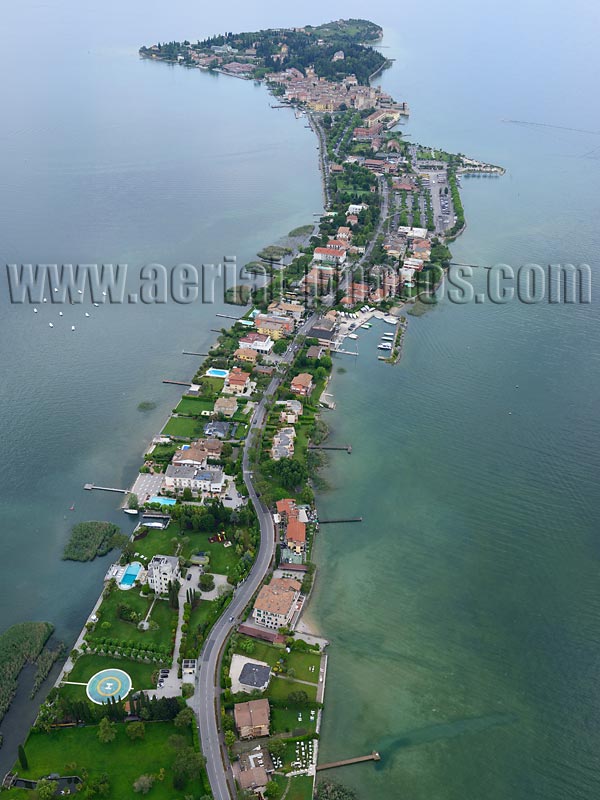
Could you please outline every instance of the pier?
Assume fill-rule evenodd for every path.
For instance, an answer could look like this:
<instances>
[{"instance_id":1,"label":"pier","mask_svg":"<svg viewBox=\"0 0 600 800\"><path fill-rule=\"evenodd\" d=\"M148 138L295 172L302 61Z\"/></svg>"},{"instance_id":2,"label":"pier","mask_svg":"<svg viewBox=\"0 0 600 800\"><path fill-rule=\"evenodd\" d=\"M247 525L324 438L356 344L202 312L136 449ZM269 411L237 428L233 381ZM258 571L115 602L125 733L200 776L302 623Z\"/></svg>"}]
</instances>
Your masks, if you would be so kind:
<instances>
[{"instance_id":1,"label":"pier","mask_svg":"<svg viewBox=\"0 0 600 800\"><path fill-rule=\"evenodd\" d=\"M360 522L364 521L362 515L361 517L341 519L322 520L318 519L319 525L326 524L349 523Z\"/></svg>"},{"instance_id":2,"label":"pier","mask_svg":"<svg viewBox=\"0 0 600 800\"><path fill-rule=\"evenodd\" d=\"M180 381L168 379L163 379L161 383L166 384L181 386L189 387L191 386L191 382L187 381Z\"/></svg>"},{"instance_id":3,"label":"pier","mask_svg":"<svg viewBox=\"0 0 600 800\"><path fill-rule=\"evenodd\" d=\"M241 320L240 319L239 317L222 313L216 313L216 317L230 319L237 321Z\"/></svg>"},{"instance_id":4,"label":"pier","mask_svg":"<svg viewBox=\"0 0 600 800\"><path fill-rule=\"evenodd\" d=\"M316 770L319 771L336 768L349 765L371 761L379 761L381 758L379 753L375 751L368 755L328 763L321 765L317 765Z\"/></svg>"},{"instance_id":5,"label":"pier","mask_svg":"<svg viewBox=\"0 0 600 800\"><path fill-rule=\"evenodd\" d=\"M181 354L188 355L202 357L206 357L210 355L209 353L202 353L190 351L183 350Z\"/></svg>"},{"instance_id":6,"label":"pier","mask_svg":"<svg viewBox=\"0 0 600 800\"><path fill-rule=\"evenodd\" d=\"M349 351L341 348L337 348L332 351L333 353L337 353L355 356L357 356L360 354L357 352Z\"/></svg>"},{"instance_id":7,"label":"pier","mask_svg":"<svg viewBox=\"0 0 600 800\"><path fill-rule=\"evenodd\" d=\"M129 489L125 489L110 487L98 486L91 483L86 483L83 488L86 490L97 490L125 494L129 494Z\"/></svg>"},{"instance_id":8,"label":"pier","mask_svg":"<svg viewBox=\"0 0 600 800\"><path fill-rule=\"evenodd\" d=\"M345 450L348 454L352 454L352 447L349 443L348 445L333 446L325 445L308 445L308 450Z\"/></svg>"}]
</instances>

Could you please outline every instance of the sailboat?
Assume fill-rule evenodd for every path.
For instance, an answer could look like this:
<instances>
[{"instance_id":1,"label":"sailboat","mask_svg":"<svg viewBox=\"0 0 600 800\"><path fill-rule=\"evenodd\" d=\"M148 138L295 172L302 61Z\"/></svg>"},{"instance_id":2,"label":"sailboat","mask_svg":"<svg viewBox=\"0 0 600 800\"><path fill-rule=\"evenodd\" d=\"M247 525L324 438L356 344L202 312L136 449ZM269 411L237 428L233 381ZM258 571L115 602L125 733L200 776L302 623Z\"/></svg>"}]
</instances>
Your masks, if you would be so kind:
<instances>
[{"instance_id":1,"label":"sailboat","mask_svg":"<svg viewBox=\"0 0 600 800\"><path fill-rule=\"evenodd\" d=\"M75 509L75 504L72 504L69 509L70 511L74 511Z\"/></svg>"}]
</instances>

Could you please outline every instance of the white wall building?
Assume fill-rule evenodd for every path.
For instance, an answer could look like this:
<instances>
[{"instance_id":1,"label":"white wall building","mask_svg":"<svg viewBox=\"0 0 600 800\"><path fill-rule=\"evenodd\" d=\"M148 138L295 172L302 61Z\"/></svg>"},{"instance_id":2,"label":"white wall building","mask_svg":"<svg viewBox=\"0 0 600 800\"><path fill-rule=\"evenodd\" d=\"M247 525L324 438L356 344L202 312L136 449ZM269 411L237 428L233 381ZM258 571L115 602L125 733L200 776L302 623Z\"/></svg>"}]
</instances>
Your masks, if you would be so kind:
<instances>
[{"instance_id":1,"label":"white wall building","mask_svg":"<svg viewBox=\"0 0 600 800\"><path fill-rule=\"evenodd\" d=\"M169 584L179 579L181 574L178 558L173 556L155 555L149 563L147 572L148 584L153 591L158 594L163 594L167 593Z\"/></svg>"}]
</instances>

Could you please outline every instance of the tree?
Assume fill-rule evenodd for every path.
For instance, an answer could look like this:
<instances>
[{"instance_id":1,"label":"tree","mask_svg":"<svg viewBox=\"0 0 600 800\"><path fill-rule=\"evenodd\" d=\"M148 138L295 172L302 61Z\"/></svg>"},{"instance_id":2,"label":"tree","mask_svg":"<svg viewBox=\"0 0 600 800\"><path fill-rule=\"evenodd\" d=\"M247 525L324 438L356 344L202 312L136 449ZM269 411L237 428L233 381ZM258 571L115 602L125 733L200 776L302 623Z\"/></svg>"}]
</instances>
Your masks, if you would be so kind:
<instances>
[{"instance_id":1,"label":"tree","mask_svg":"<svg viewBox=\"0 0 600 800\"><path fill-rule=\"evenodd\" d=\"M184 728L190 726L194 722L195 716L193 711L188 705L178 713L174 721L175 727L180 728Z\"/></svg>"},{"instance_id":2,"label":"tree","mask_svg":"<svg viewBox=\"0 0 600 800\"><path fill-rule=\"evenodd\" d=\"M190 487L185 487L183 491L183 495L182 496L184 501L191 501L193 500L193 496L192 491Z\"/></svg>"},{"instance_id":3,"label":"tree","mask_svg":"<svg viewBox=\"0 0 600 800\"><path fill-rule=\"evenodd\" d=\"M204 573L200 576L199 583L200 589L205 592L213 591L215 584L215 580L213 575L209 573Z\"/></svg>"},{"instance_id":4,"label":"tree","mask_svg":"<svg viewBox=\"0 0 600 800\"><path fill-rule=\"evenodd\" d=\"M110 721L108 717L103 717L99 724L97 734L99 741L104 744L112 742L116 736L115 724Z\"/></svg>"},{"instance_id":5,"label":"tree","mask_svg":"<svg viewBox=\"0 0 600 800\"><path fill-rule=\"evenodd\" d=\"M275 354L282 355L287 350L288 344L285 339L278 339L273 346L273 351Z\"/></svg>"},{"instance_id":6,"label":"tree","mask_svg":"<svg viewBox=\"0 0 600 800\"><path fill-rule=\"evenodd\" d=\"M89 778L86 784L85 792L84 796L87 798L102 797L107 797L110 793L110 780L108 774L102 773L101 775Z\"/></svg>"},{"instance_id":7,"label":"tree","mask_svg":"<svg viewBox=\"0 0 600 800\"><path fill-rule=\"evenodd\" d=\"M134 792L140 793L145 795L151 790L155 780L155 776L148 774L143 774L136 779L133 784L133 788Z\"/></svg>"},{"instance_id":8,"label":"tree","mask_svg":"<svg viewBox=\"0 0 600 800\"><path fill-rule=\"evenodd\" d=\"M127 735L131 741L140 740L144 739L145 735L145 727L143 722L130 722L126 727Z\"/></svg>"},{"instance_id":9,"label":"tree","mask_svg":"<svg viewBox=\"0 0 600 800\"><path fill-rule=\"evenodd\" d=\"M307 694L304 690L300 690L289 693L288 697L288 701L293 704L303 705L307 704L309 699Z\"/></svg>"},{"instance_id":10,"label":"tree","mask_svg":"<svg viewBox=\"0 0 600 800\"><path fill-rule=\"evenodd\" d=\"M58 783L55 781L51 781L47 779L42 779L37 782L36 789L38 800L53 800L58 788Z\"/></svg>"},{"instance_id":11,"label":"tree","mask_svg":"<svg viewBox=\"0 0 600 800\"><path fill-rule=\"evenodd\" d=\"M274 758L279 758L283 756L285 749L285 743L280 739L274 739L269 742L268 747L269 751Z\"/></svg>"},{"instance_id":12,"label":"tree","mask_svg":"<svg viewBox=\"0 0 600 800\"><path fill-rule=\"evenodd\" d=\"M232 748L236 741L236 737L233 731L229 730L225 732L224 737L225 744L228 750Z\"/></svg>"},{"instance_id":13,"label":"tree","mask_svg":"<svg viewBox=\"0 0 600 800\"><path fill-rule=\"evenodd\" d=\"M137 494L131 492L128 497L127 507L132 510L139 510L139 502Z\"/></svg>"},{"instance_id":14,"label":"tree","mask_svg":"<svg viewBox=\"0 0 600 800\"><path fill-rule=\"evenodd\" d=\"M28 760L23 745L20 744L18 748L18 756L21 767L25 770L29 769Z\"/></svg>"},{"instance_id":15,"label":"tree","mask_svg":"<svg viewBox=\"0 0 600 800\"><path fill-rule=\"evenodd\" d=\"M264 793L266 797L270 800L279 800L282 794L283 789L277 782L273 781L269 781L267 785Z\"/></svg>"}]
</instances>

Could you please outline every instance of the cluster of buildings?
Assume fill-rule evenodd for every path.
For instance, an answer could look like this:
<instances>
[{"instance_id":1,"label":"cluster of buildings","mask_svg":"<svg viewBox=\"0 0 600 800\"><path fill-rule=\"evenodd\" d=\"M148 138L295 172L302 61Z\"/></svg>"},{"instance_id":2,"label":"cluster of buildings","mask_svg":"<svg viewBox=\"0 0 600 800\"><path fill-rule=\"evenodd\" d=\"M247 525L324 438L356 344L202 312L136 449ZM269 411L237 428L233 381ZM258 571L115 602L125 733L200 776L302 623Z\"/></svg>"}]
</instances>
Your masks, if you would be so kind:
<instances>
[{"instance_id":1,"label":"cluster of buildings","mask_svg":"<svg viewBox=\"0 0 600 800\"><path fill-rule=\"evenodd\" d=\"M296 68L292 67L283 71L268 75L268 82L283 87L285 99L290 102L301 103L318 112L334 112L343 107L356 109L357 111L373 109L377 112L382 112L380 119L388 124L396 124L401 117L409 114L407 103L397 103L379 87L360 85L355 75L350 75L340 82L333 82L318 76L312 67L308 67L305 74ZM345 57L341 50L334 55L335 60L341 60Z\"/></svg>"},{"instance_id":2,"label":"cluster of buildings","mask_svg":"<svg viewBox=\"0 0 600 800\"><path fill-rule=\"evenodd\" d=\"M277 578L273 577L271 582L262 586L255 601L252 616L254 621L259 625L272 630L277 631L281 628L293 627L295 618L299 615L302 607L301 590L301 582L292 578Z\"/></svg>"}]
</instances>

